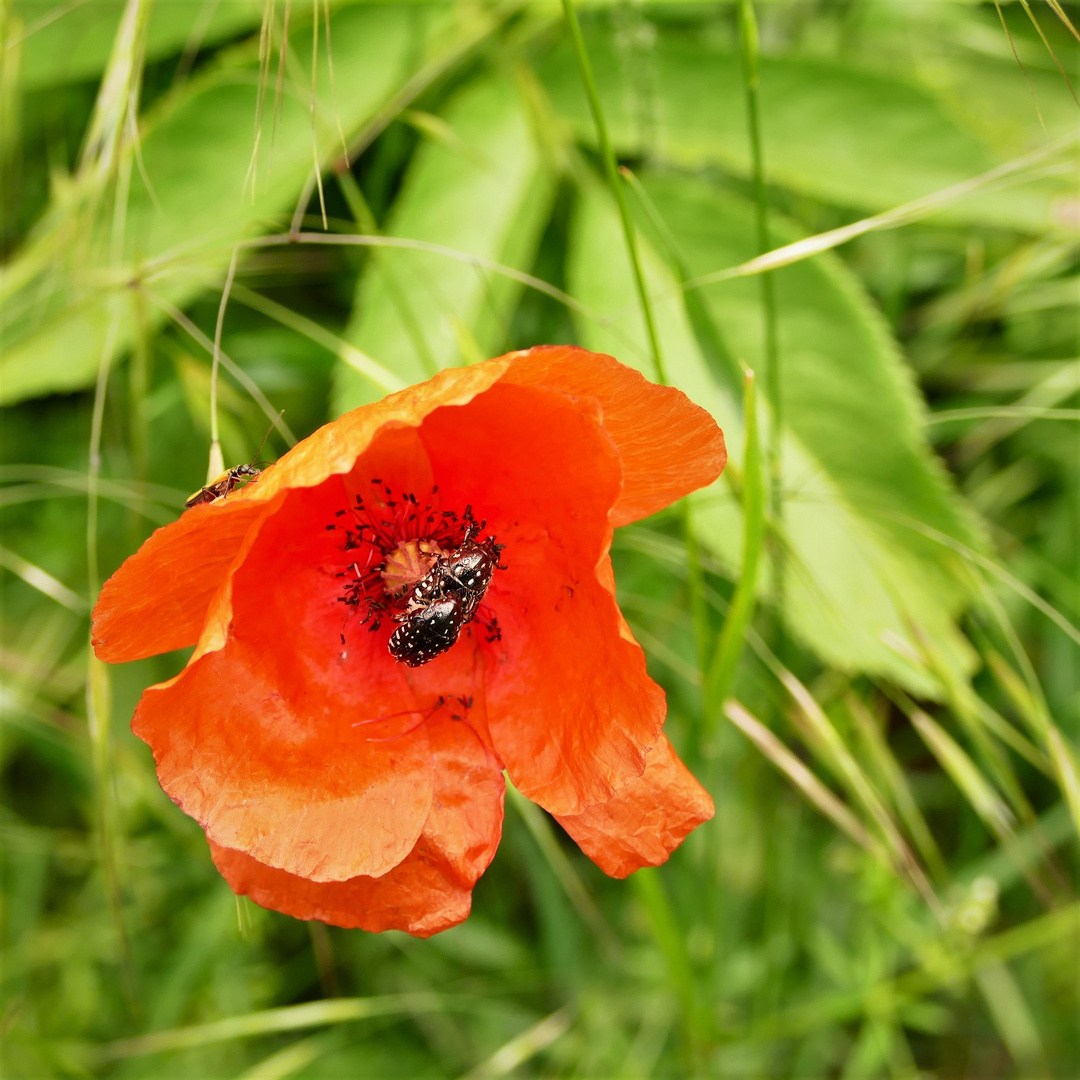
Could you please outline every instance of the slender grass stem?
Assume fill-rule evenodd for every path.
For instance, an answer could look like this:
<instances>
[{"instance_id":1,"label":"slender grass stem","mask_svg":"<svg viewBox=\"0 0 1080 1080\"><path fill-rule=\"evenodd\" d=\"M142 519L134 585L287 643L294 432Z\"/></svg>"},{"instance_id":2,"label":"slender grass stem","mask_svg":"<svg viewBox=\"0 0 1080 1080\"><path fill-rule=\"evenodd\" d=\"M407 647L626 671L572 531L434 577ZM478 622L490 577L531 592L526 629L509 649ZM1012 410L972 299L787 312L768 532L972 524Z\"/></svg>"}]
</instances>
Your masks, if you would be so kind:
<instances>
[{"instance_id":1,"label":"slender grass stem","mask_svg":"<svg viewBox=\"0 0 1080 1080\"><path fill-rule=\"evenodd\" d=\"M508 800L518 813L575 909L595 936L598 945L608 960L614 960L619 954L619 943L578 874L560 847L547 817L537 805L520 793L512 783L508 782L506 790Z\"/></svg>"},{"instance_id":2,"label":"slender grass stem","mask_svg":"<svg viewBox=\"0 0 1080 1080\"><path fill-rule=\"evenodd\" d=\"M759 104L758 37L753 0L738 0L738 17L741 63L750 140L758 251L761 256L771 251L763 146ZM766 456L769 484L770 515L779 529L782 525L782 436L784 420L775 285L772 273L765 272L760 275L760 287L763 310L765 376L766 395L772 412ZM778 607L782 607L784 569L782 553L779 548L773 554L773 589Z\"/></svg>"},{"instance_id":3,"label":"slender grass stem","mask_svg":"<svg viewBox=\"0 0 1080 1080\"><path fill-rule=\"evenodd\" d=\"M693 509L689 499L683 499L680 504L688 570L688 585L701 687L704 691L709 662L711 631L705 592L705 581L702 554L693 519ZM688 268L673 235L640 181L629 168L624 166L618 171L636 197L672 268L681 282L689 277ZM716 328L700 297L688 292L684 301L702 352L714 372L730 361ZM691 748L695 754L701 752L700 730ZM702 716L706 713L707 702L702 697Z\"/></svg>"},{"instance_id":4,"label":"slender grass stem","mask_svg":"<svg viewBox=\"0 0 1080 1080\"><path fill-rule=\"evenodd\" d=\"M399 279L384 249L373 247L372 254L382 274L387 294L397 310L400 319L426 373L430 376L439 371L439 365L429 345L409 300L407 290ZM338 184L361 233L373 236L381 235L378 225L358 183L347 167L337 173Z\"/></svg>"},{"instance_id":5,"label":"slender grass stem","mask_svg":"<svg viewBox=\"0 0 1080 1080\"><path fill-rule=\"evenodd\" d=\"M241 242L238 246L247 250L301 244L403 249L424 252L497 274L546 295L595 324L603 327L626 346L628 351L647 359L647 355L641 348L639 342L616 326L609 325L609 321L559 288L542 279L502 263L443 245L404 237L369 235L301 232L296 234L273 234ZM161 261L156 261L142 277L143 285L155 279L161 271Z\"/></svg>"},{"instance_id":6,"label":"slender grass stem","mask_svg":"<svg viewBox=\"0 0 1080 1080\"><path fill-rule=\"evenodd\" d=\"M1065 69L1062 65L1045 32L1038 21L1030 5L1029 0L1020 0L1020 4L1029 18L1067 87L1075 103L1080 107L1080 100ZM1069 20L1065 18L1065 23L1071 27Z\"/></svg>"},{"instance_id":7,"label":"slender grass stem","mask_svg":"<svg viewBox=\"0 0 1080 1080\"><path fill-rule=\"evenodd\" d=\"M658 382L668 383L652 307L640 262L634 225L630 213L588 56L574 6L573 0L563 0L563 6L579 69L595 124L601 155L609 185L618 208L632 270Z\"/></svg>"},{"instance_id":8,"label":"slender grass stem","mask_svg":"<svg viewBox=\"0 0 1080 1080\"><path fill-rule=\"evenodd\" d=\"M703 694L705 687L705 679L708 667L710 639L711 635L708 608L705 596L705 578L702 554L693 518L693 507L689 497L681 500L682 522L687 557L688 585L698 664ZM703 716L705 711L705 702L703 697Z\"/></svg>"},{"instance_id":9,"label":"slender grass stem","mask_svg":"<svg viewBox=\"0 0 1080 1080\"><path fill-rule=\"evenodd\" d=\"M297 439L283 419L279 411L275 411L269 401L250 377L222 351L219 354L220 362L238 383L242 386L259 406L289 446L295 445ZM149 290L144 288L147 299L161 310L205 349L212 354L214 349L212 341L181 311L168 301Z\"/></svg>"},{"instance_id":10,"label":"slender grass stem","mask_svg":"<svg viewBox=\"0 0 1080 1080\"><path fill-rule=\"evenodd\" d=\"M397 994L314 1001L227 1017L218 1020L122 1039L89 1048L84 1056L88 1064L96 1066L119 1060L225 1044L240 1039L273 1035L320 1026L330 1026L384 1016L405 1016L423 1013L475 1008L473 1001L422 991Z\"/></svg>"},{"instance_id":11,"label":"slender grass stem","mask_svg":"<svg viewBox=\"0 0 1080 1080\"><path fill-rule=\"evenodd\" d=\"M706 1039L706 1017L697 991L693 968L678 917L664 888L658 868L646 867L636 872L631 879L638 897L644 906L653 930L654 937L663 952L675 989L680 1001L684 1027L689 1045L695 1054L700 1054ZM695 1062L695 1066L700 1067L700 1062Z\"/></svg>"},{"instance_id":12,"label":"slender grass stem","mask_svg":"<svg viewBox=\"0 0 1080 1080\"><path fill-rule=\"evenodd\" d=\"M130 440L133 478L139 482L146 481L149 469L149 427L146 417L147 409L146 402L149 394L151 361L151 337L145 296L138 290L130 290L130 312L134 328L133 343L128 375L128 391L130 398L129 436ZM133 548L141 538L139 519L145 516L145 507L133 506L129 518L129 530Z\"/></svg>"},{"instance_id":13,"label":"slender grass stem","mask_svg":"<svg viewBox=\"0 0 1080 1080\"><path fill-rule=\"evenodd\" d=\"M108 670L89 648L87 656L87 679L86 706L96 793L96 813L105 887L118 944L123 989L133 1016L140 1016L139 998L130 946L123 915L123 905L117 853L117 829L111 763L111 690ZM86 543L88 581L91 605L95 600L100 587L100 570L98 552L98 521L102 434L109 373L120 329L121 309L117 300L109 325L98 369L91 423L87 485L87 520Z\"/></svg>"},{"instance_id":14,"label":"slender grass stem","mask_svg":"<svg viewBox=\"0 0 1080 1080\"><path fill-rule=\"evenodd\" d=\"M207 477L207 483L211 483L224 469L223 454L220 446L218 420L218 380L222 354L221 347L224 319L229 296L235 275L239 256L239 247L233 251L224 284L216 322L213 346L210 385L210 419L211 443Z\"/></svg>"},{"instance_id":15,"label":"slender grass stem","mask_svg":"<svg viewBox=\"0 0 1080 1080\"><path fill-rule=\"evenodd\" d=\"M383 392L390 393L403 389L406 384L398 377L345 340L307 317L254 291L237 284L232 291L237 301L261 313L327 349L348 365L364 375Z\"/></svg>"},{"instance_id":16,"label":"slender grass stem","mask_svg":"<svg viewBox=\"0 0 1080 1080\"><path fill-rule=\"evenodd\" d=\"M698 347L718 385L733 386L741 376L741 371L727 347L703 297L695 289L684 289L682 293L683 301ZM620 173L636 197L656 240L658 249L664 254L681 287L691 280L689 267L676 239L642 183L628 167L622 165ZM676 295L668 291L667 296Z\"/></svg>"},{"instance_id":17,"label":"slender grass stem","mask_svg":"<svg viewBox=\"0 0 1080 1080\"><path fill-rule=\"evenodd\" d=\"M765 511L765 496L757 418L756 387L755 373L750 369L744 375L744 392L743 521L743 554L740 576L724 625L706 674L705 694L706 710L704 735L707 740L718 720L724 703L729 694L742 648L746 629L754 613L757 580L764 533Z\"/></svg>"},{"instance_id":18,"label":"slender grass stem","mask_svg":"<svg viewBox=\"0 0 1080 1080\"><path fill-rule=\"evenodd\" d=\"M474 20L469 32L455 42L446 52L437 54L408 80L387 104L374 115L352 139L345 148L345 157L350 161L356 161L364 152L398 117L414 100L492 36L515 14L521 5L519 0L510 0L491 11L484 10L482 15ZM293 235L298 234L308 205L317 185L317 173L321 165L317 162L308 177L298 198L289 231Z\"/></svg>"}]
</instances>

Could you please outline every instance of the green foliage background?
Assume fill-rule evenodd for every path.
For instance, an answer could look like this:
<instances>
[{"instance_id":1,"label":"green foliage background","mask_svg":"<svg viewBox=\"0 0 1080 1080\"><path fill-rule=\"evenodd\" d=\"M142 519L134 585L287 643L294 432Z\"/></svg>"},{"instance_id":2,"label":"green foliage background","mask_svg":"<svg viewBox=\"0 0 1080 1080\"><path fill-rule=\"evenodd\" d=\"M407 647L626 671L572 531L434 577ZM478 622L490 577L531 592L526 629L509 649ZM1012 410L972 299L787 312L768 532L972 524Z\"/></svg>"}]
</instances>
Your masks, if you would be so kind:
<instances>
[{"instance_id":1,"label":"green foliage background","mask_svg":"<svg viewBox=\"0 0 1080 1080\"><path fill-rule=\"evenodd\" d=\"M736 3L618 0L578 4L601 105L620 162L667 378L716 415L732 451L726 477L682 507L617 534L619 599L670 701L669 734L714 794L718 813L661 868L618 883L602 876L537 808L509 798L504 841L466 924L426 942L306 925L235 899L213 869L200 831L157 788L149 751L126 730L138 693L182 667L179 654L107 670L88 655L88 611L100 583L206 476L211 352L223 283L235 250L238 268L222 326L221 439L227 464L249 460L275 412L285 410L264 459L339 413L446 367L541 342L580 342L657 375L620 224L561 6L548 0L372 3L350 0L4 0L0 5L0 159L4 171L0 300L3 923L0 1022L5 1077L152 1077L1065 1077L1080 1074L1080 818L1077 541L1079 475L1078 241L1076 4L1002 3L967 0L758 0L764 204L757 192ZM818 238L772 273L782 423L759 377L756 436L745 443L744 367L767 376L769 309L754 265L764 205L770 248ZM752 616L733 682L717 676L716 647L736 585L763 531L762 564L733 607ZM761 506L778 447L780 505Z\"/></svg>"}]
</instances>

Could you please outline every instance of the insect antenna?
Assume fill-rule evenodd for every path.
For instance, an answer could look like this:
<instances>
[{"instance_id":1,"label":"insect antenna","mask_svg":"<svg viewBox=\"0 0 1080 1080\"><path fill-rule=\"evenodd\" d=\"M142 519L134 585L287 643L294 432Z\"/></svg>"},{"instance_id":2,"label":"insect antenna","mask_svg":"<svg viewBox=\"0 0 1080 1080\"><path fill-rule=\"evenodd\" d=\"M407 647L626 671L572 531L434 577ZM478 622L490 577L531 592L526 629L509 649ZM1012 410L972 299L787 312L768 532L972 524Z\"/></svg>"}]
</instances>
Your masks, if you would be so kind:
<instances>
[{"instance_id":1,"label":"insect antenna","mask_svg":"<svg viewBox=\"0 0 1080 1080\"><path fill-rule=\"evenodd\" d=\"M264 466L271 463L266 462L262 462L258 460L260 454L276 424L282 417L285 410L281 409L273 419L258 447L249 464L253 466L259 465Z\"/></svg>"}]
</instances>

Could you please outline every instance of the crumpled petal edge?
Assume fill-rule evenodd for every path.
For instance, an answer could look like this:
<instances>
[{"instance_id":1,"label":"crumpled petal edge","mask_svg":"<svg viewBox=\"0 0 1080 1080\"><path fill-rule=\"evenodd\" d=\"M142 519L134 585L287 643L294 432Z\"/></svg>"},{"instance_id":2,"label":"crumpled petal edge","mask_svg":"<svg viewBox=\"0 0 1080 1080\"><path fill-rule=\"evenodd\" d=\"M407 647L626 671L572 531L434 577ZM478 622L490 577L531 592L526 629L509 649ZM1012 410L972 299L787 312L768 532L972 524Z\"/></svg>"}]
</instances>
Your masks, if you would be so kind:
<instances>
[{"instance_id":1,"label":"crumpled petal edge","mask_svg":"<svg viewBox=\"0 0 1080 1080\"><path fill-rule=\"evenodd\" d=\"M360 876L340 882L318 883L264 865L242 851L226 848L208 840L215 865L235 894L246 896L258 905L301 920L318 921L348 929L361 929L372 933L396 929L424 939L465 921L471 910L472 888L463 886L438 855L426 847L422 838L407 859L381 878Z\"/></svg>"},{"instance_id":2,"label":"crumpled petal edge","mask_svg":"<svg viewBox=\"0 0 1080 1080\"><path fill-rule=\"evenodd\" d=\"M677 756L662 732L646 759L646 767L641 776L622 787L606 802L595 805L576 815L555 815L556 819L590 859L609 876L623 878L643 867L662 865L690 832L713 817L715 809L712 799Z\"/></svg>"}]
</instances>

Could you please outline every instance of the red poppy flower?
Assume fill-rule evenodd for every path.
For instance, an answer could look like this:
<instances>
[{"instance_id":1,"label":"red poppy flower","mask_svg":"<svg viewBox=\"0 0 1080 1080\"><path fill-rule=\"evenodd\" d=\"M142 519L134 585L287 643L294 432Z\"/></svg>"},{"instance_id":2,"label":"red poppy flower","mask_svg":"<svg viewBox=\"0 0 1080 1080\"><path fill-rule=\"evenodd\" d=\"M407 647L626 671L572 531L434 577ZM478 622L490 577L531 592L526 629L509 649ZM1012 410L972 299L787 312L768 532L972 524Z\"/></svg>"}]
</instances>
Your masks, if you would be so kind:
<instances>
[{"instance_id":1,"label":"red poppy flower","mask_svg":"<svg viewBox=\"0 0 1080 1080\"><path fill-rule=\"evenodd\" d=\"M666 702L616 604L609 550L613 527L642 518L717 477L726 461L722 435L709 415L675 389L656 386L611 358L570 347L541 347L441 373L430 381L344 415L294 447L256 481L161 528L105 584L93 614L97 656L116 663L195 644L191 660L178 676L143 693L132 729L152 747L162 788L205 829L214 861L233 889L272 909L345 926L430 935L467 917L473 885L492 859L501 831L505 770L520 790L553 814L599 867L616 877L663 861L690 831L713 814L712 801L677 758L662 731ZM437 578L468 541L491 558L486 592L467 591L464 579ZM406 663L387 650L393 633L426 634L420 615L454 642Z\"/></svg>"}]
</instances>

